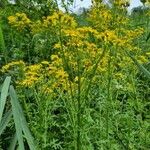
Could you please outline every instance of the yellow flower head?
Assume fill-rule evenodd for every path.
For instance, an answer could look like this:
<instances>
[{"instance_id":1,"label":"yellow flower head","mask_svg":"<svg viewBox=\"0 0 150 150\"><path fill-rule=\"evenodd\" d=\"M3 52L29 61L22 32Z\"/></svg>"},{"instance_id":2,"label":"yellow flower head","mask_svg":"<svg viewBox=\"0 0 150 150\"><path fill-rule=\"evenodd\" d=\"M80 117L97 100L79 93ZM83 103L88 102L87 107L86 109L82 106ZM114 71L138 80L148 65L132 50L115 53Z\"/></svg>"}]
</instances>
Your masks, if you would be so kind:
<instances>
[{"instance_id":1,"label":"yellow flower head","mask_svg":"<svg viewBox=\"0 0 150 150\"><path fill-rule=\"evenodd\" d=\"M30 20L25 13L17 13L13 16L9 16L8 19L9 24L18 29L18 30L22 30L26 27L30 25L31 21Z\"/></svg>"}]
</instances>

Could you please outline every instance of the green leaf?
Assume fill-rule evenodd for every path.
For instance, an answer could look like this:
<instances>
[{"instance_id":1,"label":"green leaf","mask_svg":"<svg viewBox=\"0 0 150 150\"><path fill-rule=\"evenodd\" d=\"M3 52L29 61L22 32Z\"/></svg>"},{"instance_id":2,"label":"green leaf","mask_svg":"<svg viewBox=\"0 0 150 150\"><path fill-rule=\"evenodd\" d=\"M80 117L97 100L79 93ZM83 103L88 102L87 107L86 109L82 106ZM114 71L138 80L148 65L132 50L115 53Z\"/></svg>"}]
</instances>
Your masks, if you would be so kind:
<instances>
[{"instance_id":1,"label":"green leaf","mask_svg":"<svg viewBox=\"0 0 150 150\"><path fill-rule=\"evenodd\" d=\"M22 134L22 130L23 131L29 147L31 150L35 150L37 149L34 142L34 138L32 136L30 131L28 127L28 125L25 118L22 108L17 98L16 92L15 91L13 87L14 86L10 86L10 95L12 100L13 98L13 102L16 108L16 110L17 112L15 113L19 113L18 117L19 119L17 120L20 120L20 124L19 124L21 129L19 129ZM17 128L16 131L17 133ZM18 138L18 133L17 136Z\"/></svg>"},{"instance_id":2,"label":"green leaf","mask_svg":"<svg viewBox=\"0 0 150 150\"><path fill-rule=\"evenodd\" d=\"M139 69L139 71L140 69L149 80L150 78L150 72L141 64L129 53L126 51L127 55L132 59L135 64L135 66L136 64Z\"/></svg>"},{"instance_id":3,"label":"green leaf","mask_svg":"<svg viewBox=\"0 0 150 150\"><path fill-rule=\"evenodd\" d=\"M149 33L146 39L146 43L150 38L150 33Z\"/></svg>"},{"instance_id":4,"label":"green leaf","mask_svg":"<svg viewBox=\"0 0 150 150\"><path fill-rule=\"evenodd\" d=\"M26 149L24 147L23 139L22 128L22 124L21 126L22 122L21 117L17 102L18 101L16 93L13 87L14 86L10 86L10 91L9 89L11 99L12 109L14 119L16 130L17 137L19 145L19 149L22 150Z\"/></svg>"},{"instance_id":5,"label":"green leaf","mask_svg":"<svg viewBox=\"0 0 150 150\"><path fill-rule=\"evenodd\" d=\"M7 54L5 44L3 33L2 28L0 23L0 53L3 53L6 64L7 62Z\"/></svg>"},{"instance_id":6,"label":"green leaf","mask_svg":"<svg viewBox=\"0 0 150 150\"><path fill-rule=\"evenodd\" d=\"M141 71L142 71L147 78L150 79L150 72L141 64L136 60L133 56L129 55L130 57Z\"/></svg>"},{"instance_id":7,"label":"green leaf","mask_svg":"<svg viewBox=\"0 0 150 150\"><path fill-rule=\"evenodd\" d=\"M28 126L27 122L23 113L23 111L19 102L17 100L17 104L19 109L21 120L22 129L23 131L28 144L31 150L36 150L36 147L34 142L34 138L33 138L31 133L28 127Z\"/></svg>"},{"instance_id":8,"label":"green leaf","mask_svg":"<svg viewBox=\"0 0 150 150\"><path fill-rule=\"evenodd\" d=\"M17 142L17 134L15 133L14 137L12 139L9 147L8 150L15 150L15 149Z\"/></svg>"},{"instance_id":9,"label":"green leaf","mask_svg":"<svg viewBox=\"0 0 150 150\"><path fill-rule=\"evenodd\" d=\"M7 112L2 119L1 123L0 124L0 135L1 135L8 124L12 116L12 111L11 110Z\"/></svg>"},{"instance_id":10,"label":"green leaf","mask_svg":"<svg viewBox=\"0 0 150 150\"><path fill-rule=\"evenodd\" d=\"M6 77L6 78L3 85L1 92L0 103L0 123L2 118L2 117L5 105L8 94L8 90L10 85L11 77L7 76L9 77Z\"/></svg>"}]
</instances>

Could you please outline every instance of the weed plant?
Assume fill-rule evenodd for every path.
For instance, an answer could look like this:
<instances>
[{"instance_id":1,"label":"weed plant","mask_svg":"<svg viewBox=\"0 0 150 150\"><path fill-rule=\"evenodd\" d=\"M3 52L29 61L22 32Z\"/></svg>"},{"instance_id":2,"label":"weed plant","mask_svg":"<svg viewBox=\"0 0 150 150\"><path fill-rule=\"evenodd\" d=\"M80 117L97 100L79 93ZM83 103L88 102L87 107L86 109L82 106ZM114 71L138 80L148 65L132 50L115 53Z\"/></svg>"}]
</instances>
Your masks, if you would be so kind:
<instances>
[{"instance_id":1,"label":"weed plant","mask_svg":"<svg viewBox=\"0 0 150 150\"><path fill-rule=\"evenodd\" d=\"M92 7L86 12L80 16L69 14L67 5L65 5L66 12L62 12L56 8L48 15L40 17L42 13L35 18L29 13L21 12L17 12L8 17L8 22L6 26L10 28L12 36L10 41L15 44L11 51L12 57L8 53L7 60L1 68L2 79L6 76L11 76L13 84L19 97L17 99L12 85L10 88L10 95L12 103L5 104L6 108L12 106L18 141L14 143L22 150L26 147L30 149L51 150L103 150L107 149L112 150L118 150L122 149L127 150L148 150L150 147L150 140L149 95L150 91L149 82L150 78L149 61L150 57L149 40L149 22L150 14L149 9L144 10L146 13L137 16L135 10L130 16L127 12L127 3L120 0L115 0L114 2L110 1L110 6L101 2L94 1ZM20 113L14 110L13 101L15 98L14 105L19 106L15 102L20 102L19 109L23 109L22 116L25 115L24 122L20 126L14 113ZM8 126L3 134L7 133L8 138L10 129L14 129L13 121L6 124ZM7 48L7 42L4 43L4 38L0 40L3 51L3 57L5 57L4 53ZM1 140L1 147L7 146L6 138L2 135ZM29 140L34 138L36 145L34 148L32 141L30 144ZM33 137L29 133L30 128ZM82 21L84 15L86 20ZM140 22L136 21L140 18ZM0 35L4 35L2 31Z\"/></svg>"}]
</instances>

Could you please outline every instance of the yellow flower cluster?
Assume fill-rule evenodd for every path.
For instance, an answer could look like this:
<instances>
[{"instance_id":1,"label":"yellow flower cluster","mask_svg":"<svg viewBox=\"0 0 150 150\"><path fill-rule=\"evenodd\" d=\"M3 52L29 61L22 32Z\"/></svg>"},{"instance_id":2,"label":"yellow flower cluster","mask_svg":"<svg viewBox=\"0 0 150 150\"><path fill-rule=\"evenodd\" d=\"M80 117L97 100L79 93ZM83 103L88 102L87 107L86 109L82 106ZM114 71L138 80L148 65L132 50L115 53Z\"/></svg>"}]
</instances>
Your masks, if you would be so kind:
<instances>
[{"instance_id":1,"label":"yellow flower cluster","mask_svg":"<svg viewBox=\"0 0 150 150\"><path fill-rule=\"evenodd\" d=\"M66 14L60 11L56 12L54 12L51 16L43 17L41 21L39 20L35 22L32 22L31 29L32 33L34 34L38 32L47 30L53 32L57 29L63 28L66 29L72 28L72 29L76 27L77 25L77 24L74 19L73 17L72 17L68 14Z\"/></svg>"},{"instance_id":2,"label":"yellow flower cluster","mask_svg":"<svg viewBox=\"0 0 150 150\"><path fill-rule=\"evenodd\" d=\"M104 4L100 4L98 5L94 5L89 12L89 21L90 27L85 26L81 27L77 27L77 24L75 20L71 15L60 12L55 12L50 16L45 17L40 20L31 23L28 21L30 25L32 34L36 34L41 32L46 33L51 35L54 33L56 39L59 39L53 46L55 50L55 55L51 55L50 61L43 61L40 63L32 65L26 65L22 62L23 63L24 73L22 78L17 81L17 84L22 87L29 87L31 88L35 86L41 91L48 93L51 93L58 90L62 91L66 90L70 83L76 90L76 82L78 79L78 74L80 74L83 80L91 74L93 67L97 65L96 76L102 75L102 77L107 77L108 64L111 59L111 68L113 73L113 77L117 80L126 80L129 72L133 72L137 70L132 61L126 54L125 50L134 52L136 57L141 63L145 63L148 59L143 55L141 55L141 50L138 46L134 45L134 40L142 35L144 31L142 28L132 29L128 28L128 23L129 19L122 14L116 14ZM125 1L120 0L116 0L114 3L117 5L122 6ZM3 67L3 73L10 69L11 63ZM9 21L10 24L15 25L15 21ZM10 16L9 20L13 20L13 16ZM18 65L13 62L12 63L14 65ZM102 54L103 56L99 61ZM17 22L16 25L17 28Z\"/></svg>"},{"instance_id":3,"label":"yellow flower cluster","mask_svg":"<svg viewBox=\"0 0 150 150\"><path fill-rule=\"evenodd\" d=\"M29 19L25 13L17 13L13 16L9 16L8 19L8 21L11 26L16 28L21 31L27 27L31 28L31 31L33 34L45 31L45 30L49 30L53 31L54 28L63 28L67 29L70 28L74 28L78 25L77 24L75 20L71 15L63 13L62 11L57 11L59 12L54 12L51 16L43 17L42 20L32 21Z\"/></svg>"},{"instance_id":4,"label":"yellow flower cluster","mask_svg":"<svg viewBox=\"0 0 150 150\"><path fill-rule=\"evenodd\" d=\"M146 6L150 6L150 0L145 0L145 4Z\"/></svg>"},{"instance_id":5,"label":"yellow flower cluster","mask_svg":"<svg viewBox=\"0 0 150 150\"><path fill-rule=\"evenodd\" d=\"M130 2L130 0L114 0L114 5L117 6L118 6L118 8L126 7L129 6Z\"/></svg>"},{"instance_id":6,"label":"yellow flower cluster","mask_svg":"<svg viewBox=\"0 0 150 150\"><path fill-rule=\"evenodd\" d=\"M9 16L8 19L9 24L21 31L22 30L30 25L31 21L30 20L25 13L17 13L13 16Z\"/></svg>"},{"instance_id":7,"label":"yellow flower cluster","mask_svg":"<svg viewBox=\"0 0 150 150\"><path fill-rule=\"evenodd\" d=\"M111 12L105 5L101 4L97 5L94 6L96 7L92 7L89 14L89 22L90 20L94 28L99 29L97 30L102 31L108 28L108 25L111 24L111 20L113 19L112 16Z\"/></svg>"},{"instance_id":8,"label":"yellow flower cluster","mask_svg":"<svg viewBox=\"0 0 150 150\"><path fill-rule=\"evenodd\" d=\"M29 87L27 88L37 87L41 92L48 93L54 92L55 90L59 90L60 87L62 91L65 90L66 90L67 86L66 85L68 80L68 76L67 72L65 72L62 66L62 60L56 55L52 55L51 57L52 61L51 63L47 61L42 61L41 63L32 65L27 65L22 61L8 63L8 64L2 67L2 72L5 73L11 73L12 76L16 76L16 67L18 66L18 68L23 69L22 76L21 78L18 77L17 81L16 79L16 85L17 83L18 87ZM17 76L19 76L20 75L18 73Z\"/></svg>"},{"instance_id":9,"label":"yellow flower cluster","mask_svg":"<svg viewBox=\"0 0 150 150\"><path fill-rule=\"evenodd\" d=\"M9 63L2 67L1 71L2 73L6 72L10 70L13 70L13 67L15 70L17 66L20 68L24 68L25 67L25 63L22 61L16 61Z\"/></svg>"},{"instance_id":10,"label":"yellow flower cluster","mask_svg":"<svg viewBox=\"0 0 150 150\"><path fill-rule=\"evenodd\" d=\"M62 28L65 27L71 28L76 27L77 24L76 23L73 18L74 17L69 16L71 15L65 14L64 13L60 11L58 12L54 12L52 16L48 16L45 18L43 18L43 26L47 28L47 27L54 26L54 27L58 26L63 25Z\"/></svg>"},{"instance_id":11,"label":"yellow flower cluster","mask_svg":"<svg viewBox=\"0 0 150 150\"><path fill-rule=\"evenodd\" d=\"M17 83L19 84L26 87L31 87L37 83L38 82L40 82L40 75L41 65L39 64L34 65L26 66L24 70L25 71L24 74L24 80L23 80Z\"/></svg>"}]
</instances>

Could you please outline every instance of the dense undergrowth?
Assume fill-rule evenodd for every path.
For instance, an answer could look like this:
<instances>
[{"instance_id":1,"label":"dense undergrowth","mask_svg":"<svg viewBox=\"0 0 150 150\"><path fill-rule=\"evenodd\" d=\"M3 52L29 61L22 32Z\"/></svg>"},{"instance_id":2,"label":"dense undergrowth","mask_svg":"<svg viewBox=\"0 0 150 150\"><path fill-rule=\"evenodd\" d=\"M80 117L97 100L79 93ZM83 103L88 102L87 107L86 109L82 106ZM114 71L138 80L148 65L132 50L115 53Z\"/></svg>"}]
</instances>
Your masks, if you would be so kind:
<instances>
[{"instance_id":1,"label":"dense undergrowth","mask_svg":"<svg viewBox=\"0 0 150 150\"><path fill-rule=\"evenodd\" d=\"M150 117L149 113L150 105L150 65L149 61L150 57L150 41L149 37L150 33L150 11L148 7L137 8L129 15L126 9L129 3L119 0L112 2L110 6L101 2L94 1L92 7L81 15L77 15L60 11L54 1L52 7L46 4L45 8L46 12L42 12L44 5L38 10L34 8L28 11L22 7L23 3L19 3L15 5L9 5L1 10L0 45L1 69L0 71L2 83L7 76L11 76L11 83L15 88L17 94L18 100L11 95L15 94L13 87L8 88L8 96L4 111L5 115L10 109L14 110L13 103L16 103L16 110L20 110L22 115L27 126L21 124L20 130L15 118L15 113L2 134L1 132L0 143L1 149L8 149L9 145L14 133L17 133L15 145L12 149L18 148L21 149L60 150L103 150L107 149L114 150L118 150L122 149L129 150L146 150L150 149ZM32 139L31 134L34 140L36 146L31 146L28 137ZM23 139L23 143L19 142L19 131L21 131L20 137ZM27 125L32 133L28 131ZM36 11L38 15L33 15ZM63 5L67 9L67 5ZM22 117L18 117L21 121ZM3 98L1 95L1 102Z\"/></svg>"}]
</instances>

